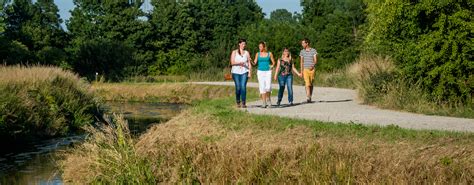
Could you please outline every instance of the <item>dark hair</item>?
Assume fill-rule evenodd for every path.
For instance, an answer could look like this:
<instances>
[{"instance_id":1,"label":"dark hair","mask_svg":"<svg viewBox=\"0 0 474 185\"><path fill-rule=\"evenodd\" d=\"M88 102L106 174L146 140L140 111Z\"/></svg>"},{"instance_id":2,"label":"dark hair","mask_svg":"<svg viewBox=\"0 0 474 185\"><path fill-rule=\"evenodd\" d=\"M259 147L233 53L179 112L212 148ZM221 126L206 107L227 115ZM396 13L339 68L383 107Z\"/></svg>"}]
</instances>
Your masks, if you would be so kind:
<instances>
[{"instance_id":1,"label":"dark hair","mask_svg":"<svg viewBox=\"0 0 474 185\"><path fill-rule=\"evenodd\" d=\"M307 38L303 38L305 39L301 40L308 44L310 44L310 40Z\"/></svg>"},{"instance_id":2,"label":"dark hair","mask_svg":"<svg viewBox=\"0 0 474 185\"><path fill-rule=\"evenodd\" d=\"M239 45L243 42L246 42L246 39L242 38L240 38L238 42L238 50L237 48L239 55L242 55L240 51Z\"/></svg>"},{"instance_id":3,"label":"dark hair","mask_svg":"<svg viewBox=\"0 0 474 185\"><path fill-rule=\"evenodd\" d=\"M266 52L267 51L266 44L264 41L260 41L259 44L259 45L262 44L264 48L264 52Z\"/></svg>"}]
</instances>

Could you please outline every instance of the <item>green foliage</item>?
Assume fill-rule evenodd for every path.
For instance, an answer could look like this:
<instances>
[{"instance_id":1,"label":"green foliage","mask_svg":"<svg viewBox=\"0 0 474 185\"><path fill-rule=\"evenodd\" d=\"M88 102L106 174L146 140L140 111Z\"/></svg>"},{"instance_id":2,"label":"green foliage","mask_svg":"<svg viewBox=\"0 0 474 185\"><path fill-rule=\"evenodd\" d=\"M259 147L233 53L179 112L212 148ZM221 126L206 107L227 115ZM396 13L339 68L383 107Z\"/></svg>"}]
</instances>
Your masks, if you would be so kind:
<instances>
[{"instance_id":1,"label":"green foliage","mask_svg":"<svg viewBox=\"0 0 474 185\"><path fill-rule=\"evenodd\" d=\"M369 27L365 43L365 47L367 51L393 56L402 70L403 75L415 81L420 81L423 89L431 95L433 101L442 102L446 101L471 102L474 89L472 82L474 71L473 52L474 24L473 15L474 3L470 1L444 1L436 2L432 1L412 2L397 0L383 2L375 1L368 1L368 11Z\"/></svg>"},{"instance_id":2,"label":"green foliage","mask_svg":"<svg viewBox=\"0 0 474 185\"><path fill-rule=\"evenodd\" d=\"M123 71L126 67L131 65L133 52L132 48L122 43L117 41L113 41L106 39L95 39L93 40L85 41L78 45L78 50L73 53L75 62L72 65L76 72L77 72L82 76L86 77L90 80L94 80L96 77L96 72L99 75L104 77L109 80L116 81L123 78L125 74Z\"/></svg>"},{"instance_id":3,"label":"green foliage","mask_svg":"<svg viewBox=\"0 0 474 185\"><path fill-rule=\"evenodd\" d=\"M285 9L276 9L270 13L270 20L276 21L279 22L285 22L294 23L298 20L296 20L296 16L294 17L292 13Z\"/></svg>"},{"instance_id":4,"label":"green foliage","mask_svg":"<svg viewBox=\"0 0 474 185\"><path fill-rule=\"evenodd\" d=\"M103 2L99 1L79 0L74 0L75 7L71 12L71 19L66 23L70 33L73 38L68 50L74 63L74 70L81 74L85 74L91 80L91 74L97 72L106 75L108 80L118 80L125 76L141 74L147 71L147 67L153 58L152 48L147 45L151 32L149 23L142 19L146 14L139 8L144 1L109 1ZM84 50L98 54L104 54L107 56L95 56L82 52ZM82 65L84 62L94 64L93 66ZM95 47L98 51L87 50ZM118 50L115 52L113 46L117 46ZM118 60L114 58L106 58L116 56ZM100 45L105 46L102 49ZM89 56L92 58L83 58Z\"/></svg>"},{"instance_id":5,"label":"green foliage","mask_svg":"<svg viewBox=\"0 0 474 185\"><path fill-rule=\"evenodd\" d=\"M287 22L283 22L270 20L263 20L261 22L249 25L243 28L240 34L242 38L247 38L247 48L251 53L253 59L256 52L258 52L258 45L259 41L265 41L267 45L268 50L273 53L275 58L279 58L282 54L283 48L289 48L293 58L295 59L299 56L299 52L301 49L300 41L304 36L310 34L302 25L298 24L288 24Z\"/></svg>"},{"instance_id":6,"label":"green foliage","mask_svg":"<svg viewBox=\"0 0 474 185\"><path fill-rule=\"evenodd\" d=\"M241 26L261 20L263 16L261 9L255 2L240 0L238 1L216 1L202 2L198 1L192 2L152 1L155 10L151 13L149 22L155 32L149 44L154 46L156 62L151 67L150 73L154 74L181 74L197 68L223 67L228 64L229 51L235 46L239 33L238 31Z\"/></svg>"},{"instance_id":7,"label":"green foliage","mask_svg":"<svg viewBox=\"0 0 474 185\"><path fill-rule=\"evenodd\" d=\"M361 0L337 0L333 1L321 0L314 0L310 1L303 0L302 3L303 9L303 18L302 22L305 27L311 33L306 35L312 42L312 46L318 50L319 55L319 69L326 70L333 70L342 68L355 60L359 53L359 48L358 46L362 37L361 27L365 22L366 17L364 12L365 6L364 2Z\"/></svg>"},{"instance_id":8,"label":"green foliage","mask_svg":"<svg viewBox=\"0 0 474 185\"><path fill-rule=\"evenodd\" d=\"M62 21L59 17L58 13L59 11L53 0L39 0L34 3L30 0L16 0L9 4L5 8L5 20L6 26L5 35L9 42L9 47L5 50L11 50L4 55L2 55L2 59L8 64L31 63L37 63L51 65L57 64L65 60L65 55L62 49L66 46L67 40L66 34L62 29L60 25ZM26 52L20 52L19 46L26 46L26 49L21 50Z\"/></svg>"}]
</instances>

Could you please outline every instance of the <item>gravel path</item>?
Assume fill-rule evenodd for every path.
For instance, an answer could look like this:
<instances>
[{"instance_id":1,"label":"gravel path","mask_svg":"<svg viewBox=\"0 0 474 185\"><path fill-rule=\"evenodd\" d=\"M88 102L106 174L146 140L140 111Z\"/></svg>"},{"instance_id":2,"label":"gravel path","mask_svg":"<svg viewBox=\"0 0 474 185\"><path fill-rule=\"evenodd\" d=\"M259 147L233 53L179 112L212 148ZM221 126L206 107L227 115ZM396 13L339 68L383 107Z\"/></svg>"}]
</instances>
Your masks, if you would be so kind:
<instances>
[{"instance_id":1,"label":"gravel path","mask_svg":"<svg viewBox=\"0 0 474 185\"><path fill-rule=\"evenodd\" d=\"M380 109L372 106L362 105L357 102L357 93L353 90L347 89L320 87L315 87L313 95L313 103L305 103L306 95L304 87L293 85L294 97L294 106L288 106L287 94L283 96L282 106L265 109L260 107L261 101L247 103L248 105L247 112L258 114L274 115L286 117L314 120L333 122L352 123L358 123L370 125L378 125L382 126L393 125L397 125L403 128L414 129L437 130L443 130L467 132L474 132L474 119L457 118L440 116L433 116ZM234 85L233 82L195 82L195 84L220 85ZM258 87L258 83L248 83L248 87ZM276 103L277 98L272 96L272 103ZM274 84L273 88L278 89L278 85Z\"/></svg>"}]
</instances>

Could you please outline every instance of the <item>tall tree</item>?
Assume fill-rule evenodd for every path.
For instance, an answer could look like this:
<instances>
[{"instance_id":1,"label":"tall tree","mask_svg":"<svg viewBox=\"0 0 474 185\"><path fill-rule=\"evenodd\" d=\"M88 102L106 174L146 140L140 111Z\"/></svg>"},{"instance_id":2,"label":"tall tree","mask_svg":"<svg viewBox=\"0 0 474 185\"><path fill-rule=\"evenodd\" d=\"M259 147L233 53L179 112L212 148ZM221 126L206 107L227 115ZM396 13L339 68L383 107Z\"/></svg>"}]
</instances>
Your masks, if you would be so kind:
<instances>
[{"instance_id":1,"label":"tall tree","mask_svg":"<svg viewBox=\"0 0 474 185\"><path fill-rule=\"evenodd\" d=\"M65 62L65 52L61 49L65 47L66 35L60 24L62 21L59 16L58 11L59 11L53 0L37 0L35 4L30 0L16 0L7 6L6 15L6 36L9 40L14 41L11 50L15 50L27 48L28 52L22 51L12 51L9 53L28 53L28 56L14 56L8 57L7 63L22 63L26 62L46 64L52 64L59 65Z\"/></svg>"},{"instance_id":2,"label":"tall tree","mask_svg":"<svg viewBox=\"0 0 474 185\"><path fill-rule=\"evenodd\" d=\"M288 10L284 9L276 9L270 13L270 20L282 22L296 22L296 20L293 16Z\"/></svg>"},{"instance_id":3,"label":"tall tree","mask_svg":"<svg viewBox=\"0 0 474 185\"><path fill-rule=\"evenodd\" d=\"M146 70L147 63L151 60L153 55L151 51L145 43L149 40L150 30L143 11L140 8L144 0L120 1L101 1L79 0L74 0L75 7L71 12L72 17L67 23L68 30L73 38L69 50L73 56L74 66L87 69L75 69L83 75L90 77L96 72L109 71L102 68L94 68L100 66L115 68L115 73L103 74L109 79L118 79L112 75L120 74L116 71L121 71L122 76L137 74ZM90 70L87 65L83 65L83 63L95 62L85 58L82 50L90 48L101 48L96 45L103 43L97 41L106 41L111 44L104 43L104 49L112 49L107 55L111 58L94 61L97 62L104 62L113 66L96 65L92 65ZM125 61L123 60L115 62L127 62L124 64L113 65L115 56L123 59L123 51L115 50L111 47L113 45L122 45L121 48L128 48L128 53L131 60ZM103 51L88 50L98 54ZM88 42L90 39L97 42Z\"/></svg>"},{"instance_id":4,"label":"tall tree","mask_svg":"<svg viewBox=\"0 0 474 185\"><path fill-rule=\"evenodd\" d=\"M344 67L347 64L354 61L358 54L362 36L359 32L360 28L365 22L365 17L364 10L366 6L362 0L336 0L332 1L320 0L302 0L301 4L303 7L303 18L302 22L306 27L306 29L311 29L315 32L308 36L313 41L313 45L317 48L320 55L320 69L332 70Z\"/></svg>"},{"instance_id":5,"label":"tall tree","mask_svg":"<svg viewBox=\"0 0 474 185\"><path fill-rule=\"evenodd\" d=\"M227 64L223 61L228 59L228 52L233 46L239 34L239 30L241 26L259 21L264 17L260 7L253 1L240 0L228 1L167 1L153 0L152 4L154 8L150 18L150 22L155 33L150 45L155 46L156 56L156 61L150 72L155 74L170 73L182 73L190 69L208 67L221 67ZM200 58L195 60L189 59L189 57ZM178 70L172 66L179 66Z\"/></svg>"}]
</instances>

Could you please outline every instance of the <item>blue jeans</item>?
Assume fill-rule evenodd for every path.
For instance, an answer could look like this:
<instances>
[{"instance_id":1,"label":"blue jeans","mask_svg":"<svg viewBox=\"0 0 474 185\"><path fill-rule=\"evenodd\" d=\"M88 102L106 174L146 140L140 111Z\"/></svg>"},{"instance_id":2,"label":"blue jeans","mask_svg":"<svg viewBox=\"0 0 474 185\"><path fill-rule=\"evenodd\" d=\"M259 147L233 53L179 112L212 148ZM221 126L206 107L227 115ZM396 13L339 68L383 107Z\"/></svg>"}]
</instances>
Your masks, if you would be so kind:
<instances>
[{"instance_id":1,"label":"blue jeans","mask_svg":"<svg viewBox=\"0 0 474 185\"><path fill-rule=\"evenodd\" d=\"M288 100L290 103L293 102L293 90L292 86L293 80L293 75L285 75L287 76L278 75L279 88L278 97L278 102L282 102L280 101L282 100L285 87L286 84L288 91Z\"/></svg>"},{"instance_id":2,"label":"blue jeans","mask_svg":"<svg viewBox=\"0 0 474 185\"><path fill-rule=\"evenodd\" d=\"M246 100L246 87L248 79L248 73L240 74L238 74L232 73L232 77L234 81L235 85L236 102L238 103L247 101Z\"/></svg>"}]
</instances>

